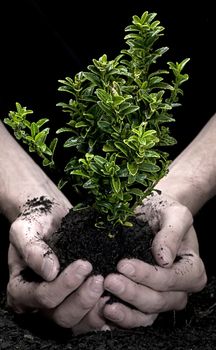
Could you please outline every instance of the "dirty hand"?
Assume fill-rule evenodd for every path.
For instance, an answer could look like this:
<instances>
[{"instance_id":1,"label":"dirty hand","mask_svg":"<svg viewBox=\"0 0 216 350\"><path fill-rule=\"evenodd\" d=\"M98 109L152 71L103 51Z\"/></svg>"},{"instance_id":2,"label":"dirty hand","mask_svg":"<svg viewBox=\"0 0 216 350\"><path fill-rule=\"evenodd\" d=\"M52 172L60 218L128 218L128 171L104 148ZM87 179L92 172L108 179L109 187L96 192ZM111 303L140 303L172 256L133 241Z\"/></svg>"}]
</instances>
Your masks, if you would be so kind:
<instances>
[{"instance_id":1,"label":"dirty hand","mask_svg":"<svg viewBox=\"0 0 216 350\"><path fill-rule=\"evenodd\" d=\"M12 224L10 230L10 244L8 258L10 276L7 291L7 298L9 306L13 308L16 313L39 311L59 325L66 328L70 328L76 333L80 333L95 329L102 329L105 325L105 321L101 314L101 310L106 300L100 298L103 292L103 280L102 276L94 276L88 277L92 270L91 264L86 261L78 260L72 263L68 266L59 274L59 265L58 258L44 241L54 233L59 225L63 216L68 212L70 205L68 201L61 194L58 198L58 203L46 197L41 197L37 199L28 200L17 219ZM41 276L41 280L37 281L26 281L22 272L28 265L37 275Z\"/></svg>"},{"instance_id":2,"label":"dirty hand","mask_svg":"<svg viewBox=\"0 0 216 350\"><path fill-rule=\"evenodd\" d=\"M91 328L103 327L105 322L99 314L103 300L99 298L103 292L103 278L99 276L88 277L93 267L86 261L75 261L59 274L59 265L58 258L45 242L57 229L62 219L68 212L71 207L70 203L64 195L58 188L9 133L0 121L0 212L11 222L9 255L8 259L9 265L8 303L15 311L20 312L40 310L60 325L71 328L77 332L85 331ZM22 272L28 267L41 277L39 281L27 281Z\"/></svg>"},{"instance_id":3,"label":"dirty hand","mask_svg":"<svg viewBox=\"0 0 216 350\"><path fill-rule=\"evenodd\" d=\"M105 288L120 298L133 306L133 309L120 303L109 304L104 307L104 316L117 325L126 328L151 325L157 317L159 313L170 310L179 310L185 307L187 302L188 293L200 291L206 285L206 274L204 265L199 256L199 251L197 237L193 225L193 219L189 210L174 199L166 195L153 194L145 200L143 205L137 208L136 212L138 219L147 221L151 227L155 237L152 244L152 252L156 261L159 266L153 266L139 260L133 259L124 259L118 263L117 269L120 274L112 274L106 277L105 282Z\"/></svg>"}]
</instances>

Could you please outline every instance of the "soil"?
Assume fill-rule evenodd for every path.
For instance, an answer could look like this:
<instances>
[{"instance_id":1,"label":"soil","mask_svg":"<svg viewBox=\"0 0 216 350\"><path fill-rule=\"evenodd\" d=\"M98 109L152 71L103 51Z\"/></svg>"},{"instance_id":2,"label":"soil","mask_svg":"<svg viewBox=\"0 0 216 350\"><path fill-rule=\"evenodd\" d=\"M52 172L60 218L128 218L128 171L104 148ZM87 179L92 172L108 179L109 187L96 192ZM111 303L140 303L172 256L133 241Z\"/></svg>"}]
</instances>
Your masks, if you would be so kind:
<instances>
[{"instance_id":1,"label":"soil","mask_svg":"<svg viewBox=\"0 0 216 350\"><path fill-rule=\"evenodd\" d=\"M70 331L60 328L38 314L17 315L7 308L5 292L8 275L6 262L3 273L4 281L0 289L0 349L17 349L21 350L32 349L48 349L52 350L63 349L88 349L92 350L115 349L136 349L191 350L216 349L216 278L214 274L209 275L208 283L204 290L189 297L189 301L185 310L176 312L168 312L161 314L151 327L141 327L129 330L116 329L110 332L93 332L83 335L73 336ZM123 257L135 257L140 258L144 256L146 261L153 263L150 247L152 235L147 225L135 222L133 229L117 230L114 238L109 236L114 234L106 228L104 233L102 228L95 231L94 223L95 215L94 211L88 211L91 221L83 211L86 221L80 216L80 212L71 212L63 221L61 227L56 236L55 244L65 252L65 245L69 246L68 238L65 232L73 232L73 242L71 233L70 235L73 248L74 255L66 255L61 260L62 268L68 264L68 260L71 261L81 257L92 261L94 273L100 273L104 275L115 270L116 262ZM6 259L7 240L1 249ZM145 236L147 246L143 251L143 240ZM79 229L75 232L74 222ZM142 248L140 248L140 239L142 243ZM106 246L106 251L101 252ZM65 235L61 235L63 229ZM139 233L145 231L144 235ZM103 242L105 236L107 241Z\"/></svg>"},{"instance_id":2,"label":"soil","mask_svg":"<svg viewBox=\"0 0 216 350\"><path fill-rule=\"evenodd\" d=\"M61 227L56 234L54 240L48 243L54 250L59 258L62 268L66 267L69 263L78 259L85 259L91 262L93 266L93 270L94 274L101 274L105 276L111 272L115 272L118 261L123 258L135 258L142 259L150 263L155 263L151 253L151 241L153 236L150 228L147 223L131 219L132 227L127 227L120 225L113 227L104 224L97 228L95 224L98 220L98 216L96 211L89 207L76 211L72 209L62 221Z\"/></svg>"}]
</instances>

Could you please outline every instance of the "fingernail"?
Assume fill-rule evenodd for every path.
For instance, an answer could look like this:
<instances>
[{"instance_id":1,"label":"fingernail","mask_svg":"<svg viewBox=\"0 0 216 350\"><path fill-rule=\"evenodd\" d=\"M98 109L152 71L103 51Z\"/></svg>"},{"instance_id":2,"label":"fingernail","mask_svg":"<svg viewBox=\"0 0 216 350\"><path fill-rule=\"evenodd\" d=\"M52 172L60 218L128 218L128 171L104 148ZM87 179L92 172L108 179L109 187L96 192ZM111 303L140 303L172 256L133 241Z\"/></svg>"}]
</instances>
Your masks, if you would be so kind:
<instances>
[{"instance_id":1,"label":"fingernail","mask_svg":"<svg viewBox=\"0 0 216 350\"><path fill-rule=\"evenodd\" d=\"M88 263L84 263L80 265L79 265L76 270L77 275L82 276L80 277L86 276L91 272L92 268L90 264Z\"/></svg>"},{"instance_id":2,"label":"fingernail","mask_svg":"<svg viewBox=\"0 0 216 350\"><path fill-rule=\"evenodd\" d=\"M165 261L169 264L172 264L173 260L173 256L170 249L166 247L165 246L162 253L164 260Z\"/></svg>"},{"instance_id":3,"label":"fingernail","mask_svg":"<svg viewBox=\"0 0 216 350\"><path fill-rule=\"evenodd\" d=\"M93 276L93 277L90 282L90 286L91 290L93 290L95 292L102 292L103 288L103 282L104 280L102 276Z\"/></svg>"},{"instance_id":4,"label":"fingernail","mask_svg":"<svg viewBox=\"0 0 216 350\"><path fill-rule=\"evenodd\" d=\"M42 270L43 276L45 280L49 281L55 278L55 275L54 264L53 260L49 259L44 259L42 266Z\"/></svg>"},{"instance_id":5,"label":"fingernail","mask_svg":"<svg viewBox=\"0 0 216 350\"><path fill-rule=\"evenodd\" d=\"M113 279L106 287L107 290L113 293L120 293L124 292L125 288L124 284L120 281L116 279Z\"/></svg>"},{"instance_id":6,"label":"fingernail","mask_svg":"<svg viewBox=\"0 0 216 350\"><path fill-rule=\"evenodd\" d=\"M162 262L161 260L163 266L169 265L173 263L173 257L171 252L169 248L168 247L165 247L161 248L161 255L160 253L161 258Z\"/></svg>"},{"instance_id":7,"label":"fingernail","mask_svg":"<svg viewBox=\"0 0 216 350\"><path fill-rule=\"evenodd\" d=\"M108 318L113 321L122 321L124 318L125 317L123 312L119 310L116 310L113 314L109 315Z\"/></svg>"},{"instance_id":8,"label":"fingernail","mask_svg":"<svg viewBox=\"0 0 216 350\"><path fill-rule=\"evenodd\" d=\"M135 270L134 266L130 263L124 263L120 264L120 265L118 269L119 271L120 272L126 275L133 276L135 274Z\"/></svg>"}]
</instances>

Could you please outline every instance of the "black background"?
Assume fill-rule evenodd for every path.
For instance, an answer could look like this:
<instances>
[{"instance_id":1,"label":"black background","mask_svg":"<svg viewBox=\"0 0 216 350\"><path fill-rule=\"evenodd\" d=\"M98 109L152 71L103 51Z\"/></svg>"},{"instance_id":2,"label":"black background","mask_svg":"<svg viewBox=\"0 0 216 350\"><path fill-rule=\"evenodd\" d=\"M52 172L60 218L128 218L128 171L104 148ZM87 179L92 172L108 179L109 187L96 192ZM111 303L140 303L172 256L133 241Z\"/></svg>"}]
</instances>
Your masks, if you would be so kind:
<instances>
[{"instance_id":1,"label":"black background","mask_svg":"<svg viewBox=\"0 0 216 350\"><path fill-rule=\"evenodd\" d=\"M62 98L57 91L59 85L58 80L73 75L79 71L84 70L93 58L99 58L102 54L106 53L110 59L115 57L124 44L124 28L131 23L131 19L134 14L140 15L146 10L157 13L157 18L165 28L164 36L160 46L167 45L170 49L166 55L167 60L179 61L190 56L190 60L185 69L191 78L184 85L184 96L181 101L183 106L175 111L176 122L170 128L179 143L170 150L172 159L186 146L215 112L215 80L216 76L215 61L215 13L213 9L213 1L206 1L202 2L154 0L149 1L141 0L90 1L58 0L34 0L12 1L1 1L0 20L0 116L2 120L14 106L16 101L33 110L40 117L48 116L54 123L58 123L60 117L56 105ZM198 230L202 231L202 253L209 255L212 248L205 242L209 232L215 230L210 214L213 213L212 205L208 204L207 209L202 210L201 219L197 218Z\"/></svg>"},{"instance_id":2,"label":"black background","mask_svg":"<svg viewBox=\"0 0 216 350\"><path fill-rule=\"evenodd\" d=\"M46 115L53 119L57 112L56 103L61 99L61 95L57 92L58 80L73 75L87 66L93 58L99 58L102 54L106 53L110 59L115 57L123 46L124 28L131 23L131 19L134 14L140 15L146 10L157 13L157 18L165 28L164 35L161 40L161 45L169 46L169 51L163 56L167 60L179 61L190 56L190 61L184 70L190 74L190 79L184 86L184 97L181 101L184 106L175 111L176 122L171 129L178 141L178 145L172 150L174 157L191 140L215 111L215 89L214 82L216 77L215 70L215 33L213 5L208 1L199 4L186 1L147 0L81 1L63 0L59 1L41 0L34 0L12 1L1 1L0 34L1 55L0 68L0 114L3 118L17 101L30 108L40 115Z\"/></svg>"}]
</instances>

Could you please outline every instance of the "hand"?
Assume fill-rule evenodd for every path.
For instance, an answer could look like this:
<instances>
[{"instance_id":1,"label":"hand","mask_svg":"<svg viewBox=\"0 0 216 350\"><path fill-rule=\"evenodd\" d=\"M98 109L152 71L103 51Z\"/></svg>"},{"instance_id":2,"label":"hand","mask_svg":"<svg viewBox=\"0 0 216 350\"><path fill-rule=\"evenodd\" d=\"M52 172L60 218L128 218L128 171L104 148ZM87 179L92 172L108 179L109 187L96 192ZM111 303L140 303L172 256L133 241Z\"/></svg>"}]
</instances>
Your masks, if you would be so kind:
<instances>
[{"instance_id":1,"label":"hand","mask_svg":"<svg viewBox=\"0 0 216 350\"><path fill-rule=\"evenodd\" d=\"M88 277L92 270L90 262L78 260L72 263L59 274L59 264L57 256L54 253L47 245L45 241L57 229L62 217L67 213L69 206L67 201L58 204L44 197L42 201L38 200L28 201L23 208L22 213L13 223L10 230L10 244L8 258L10 276L7 291L7 295L8 305L14 309L17 313L39 311L59 325L66 328L71 328L75 334L91 330L104 328L105 324L105 320L102 316L101 310L106 300L100 298L104 290L102 276L94 276ZM40 276L42 277L42 281L34 281L28 282L23 278L22 271L28 266Z\"/></svg>"},{"instance_id":2,"label":"hand","mask_svg":"<svg viewBox=\"0 0 216 350\"><path fill-rule=\"evenodd\" d=\"M106 277L105 282L105 288L134 307L130 308L120 303L109 304L104 307L104 316L119 326L126 328L151 325L157 317L160 312L171 310L179 310L185 307L187 302L188 293L200 291L206 284L206 274L204 265L199 255L198 243L195 230L194 231L192 216L187 208L183 206L172 198L164 195L155 194L146 199L143 206L137 208L136 212L140 220L147 220L155 235L152 246L152 252L159 266L153 266L139 260L133 259L129 260L125 259L118 263L117 269L120 274L113 274Z\"/></svg>"}]
</instances>

